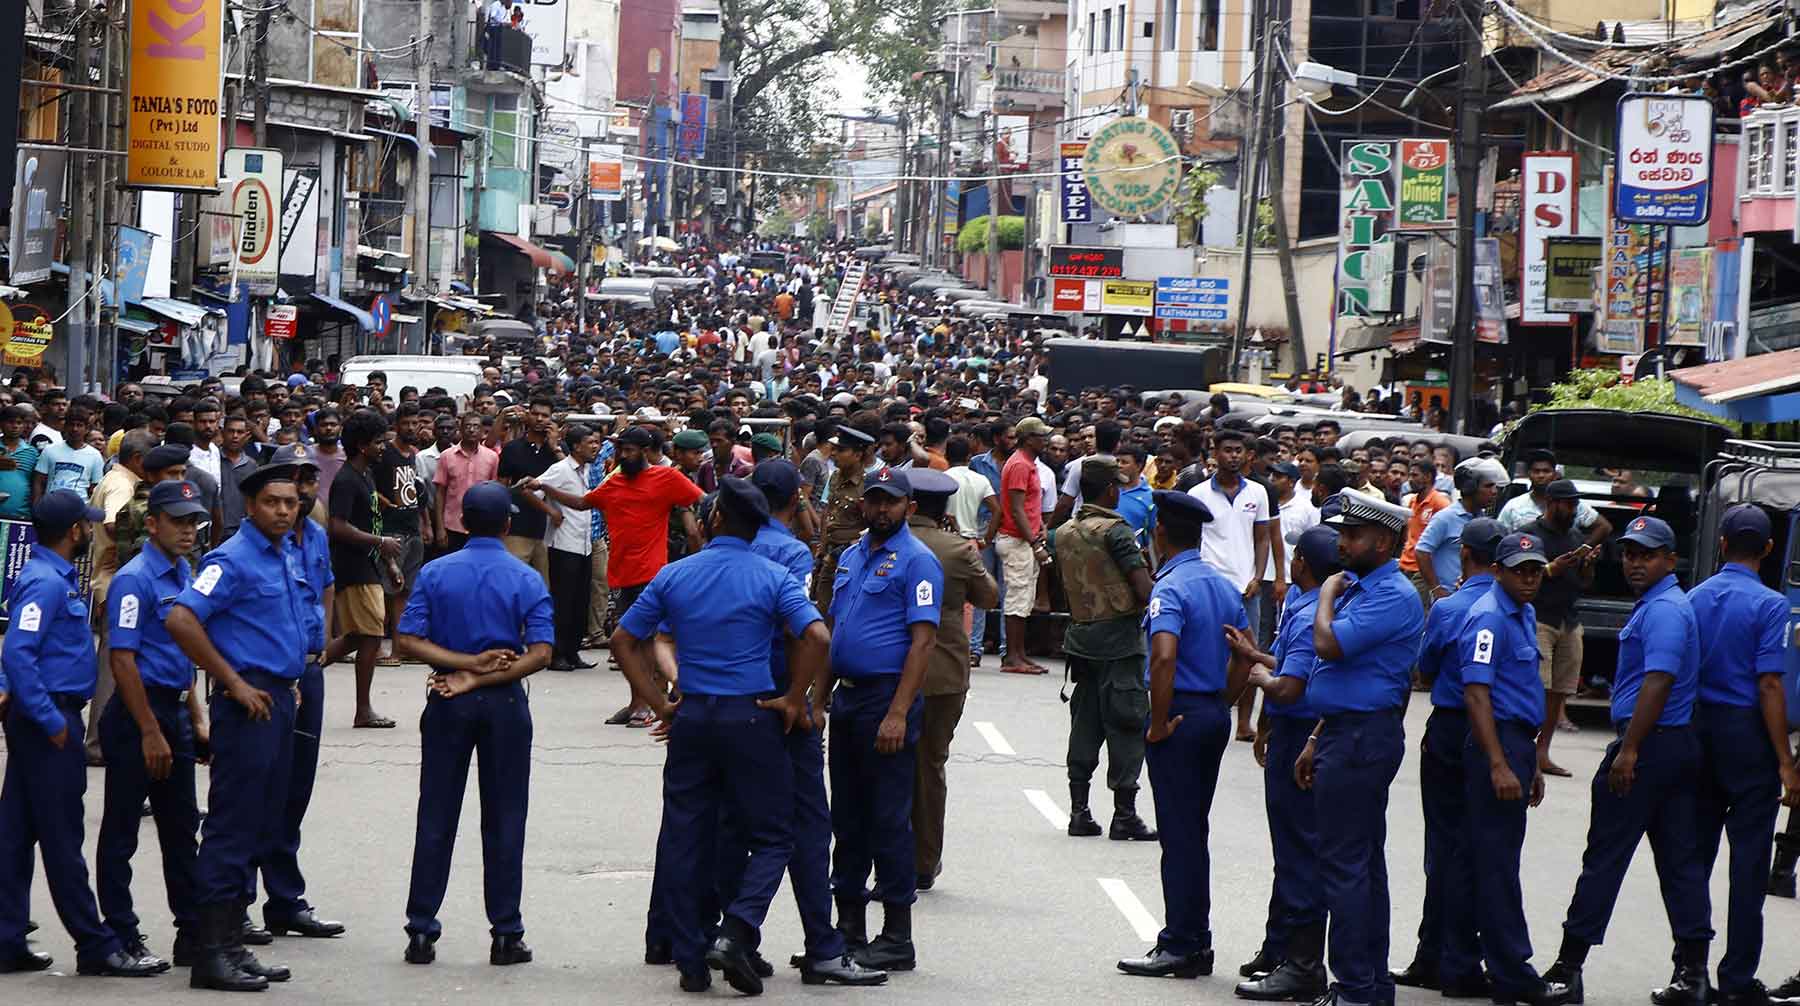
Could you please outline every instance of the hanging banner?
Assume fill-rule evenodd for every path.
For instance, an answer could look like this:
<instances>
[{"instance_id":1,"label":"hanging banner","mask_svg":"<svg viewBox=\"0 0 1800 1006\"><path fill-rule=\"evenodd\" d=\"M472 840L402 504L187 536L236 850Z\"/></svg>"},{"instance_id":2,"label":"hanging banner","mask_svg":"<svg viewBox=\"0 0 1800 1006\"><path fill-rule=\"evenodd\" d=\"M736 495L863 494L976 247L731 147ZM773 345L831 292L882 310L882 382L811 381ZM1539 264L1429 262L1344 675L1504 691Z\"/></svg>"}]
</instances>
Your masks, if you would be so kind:
<instances>
[{"instance_id":1,"label":"hanging banner","mask_svg":"<svg viewBox=\"0 0 1800 1006\"><path fill-rule=\"evenodd\" d=\"M280 252L277 242L281 211L279 196L283 179L283 153L273 149L234 149L225 152L225 174L231 181L231 210L233 214L233 250L236 260L237 280L254 295L269 296L276 292L280 276Z\"/></svg>"},{"instance_id":2,"label":"hanging banner","mask_svg":"<svg viewBox=\"0 0 1800 1006\"><path fill-rule=\"evenodd\" d=\"M1449 211L1450 147L1448 140L1430 139L1400 140L1399 226L1404 229L1452 226L1453 222Z\"/></svg>"},{"instance_id":3,"label":"hanging banner","mask_svg":"<svg viewBox=\"0 0 1800 1006\"><path fill-rule=\"evenodd\" d=\"M595 201L614 202L622 200L624 192L623 175L623 148L616 145L597 146L590 155L588 167L588 198Z\"/></svg>"},{"instance_id":4,"label":"hanging banner","mask_svg":"<svg viewBox=\"0 0 1800 1006\"><path fill-rule=\"evenodd\" d=\"M68 155L65 149L22 145L17 150L16 179L11 210L10 231L10 284L21 285L42 282L51 276L58 222L62 215Z\"/></svg>"},{"instance_id":5,"label":"hanging banner","mask_svg":"<svg viewBox=\"0 0 1800 1006\"><path fill-rule=\"evenodd\" d=\"M298 308L290 304L273 304L268 307L265 319L265 336L271 339L291 340L297 335L298 325Z\"/></svg>"},{"instance_id":6,"label":"hanging banner","mask_svg":"<svg viewBox=\"0 0 1800 1006\"><path fill-rule=\"evenodd\" d=\"M1593 271L1600 266L1603 255L1601 238L1566 236L1547 239L1545 260L1547 264L1545 307L1549 310L1573 313L1592 313L1595 309L1593 294Z\"/></svg>"},{"instance_id":7,"label":"hanging banner","mask_svg":"<svg viewBox=\"0 0 1800 1006\"><path fill-rule=\"evenodd\" d=\"M1659 302L1652 299L1653 293L1660 294L1662 254L1651 257L1651 228L1617 219L1613 211L1615 202L1609 199L1604 242L1600 312L1594 330L1596 352L1619 354L1639 354L1644 350L1646 320ZM1605 171L1605 184L1610 190L1613 180L1613 170L1609 165Z\"/></svg>"},{"instance_id":8,"label":"hanging banner","mask_svg":"<svg viewBox=\"0 0 1800 1006\"><path fill-rule=\"evenodd\" d=\"M1086 142L1066 142L1060 144L1059 187L1059 201L1061 209L1061 219L1064 224L1091 222L1092 214L1089 193L1082 175L1081 164L1087 148Z\"/></svg>"},{"instance_id":9,"label":"hanging banner","mask_svg":"<svg viewBox=\"0 0 1800 1006\"><path fill-rule=\"evenodd\" d=\"M706 152L708 109L708 95L693 93L683 93L680 97L680 116L677 132L677 158L683 160L704 160Z\"/></svg>"},{"instance_id":10,"label":"hanging banner","mask_svg":"<svg viewBox=\"0 0 1800 1006\"><path fill-rule=\"evenodd\" d=\"M1743 354L1744 322L1739 313L1739 295L1742 278L1741 266L1745 253L1743 243L1737 239L1722 239L1713 247L1711 295L1712 315L1708 322L1705 350L1705 362L1717 362L1737 358Z\"/></svg>"},{"instance_id":11,"label":"hanging banner","mask_svg":"<svg viewBox=\"0 0 1800 1006\"><path fill-rule=\"evenodd\" d=\"M126 91L128 99L127 158L123 183L126 187L181 190L215 190L219 181L222 70L220 57L224 0L138 0L130 5L130 47Z\"/></svg>"},{"instance_id":12,"label":"hanging banner","mask_svg":"<svg viewBox=\"0 0 1800 1006\"><path fill-rule=\"evenodd\" d=\"M1492 344L1507 343L1506 313L1501 262L1500 240L1496 237L1475 239L1474 246L1473 280L1475 303L1474 315L1477 341Z\"/></svg>"},{"instance_id":13,"label":"hanging banner","mask_svg":"<svg viewBox=\"0 0 1800 1006\"><path fill-rule=\"evenodd\" d=\"M113 307L139 303L143 300L154 234L134 227L120 225L117 229L117 283L114 289Z\"/></svg>"},{"instance_id":14,"label":"hanging banner","mask_svg":"<svg viewBox=\"0 0 1800 1006\"><path fill-rule=\"evenodd\" d=\"M1392 299L1395 213L1395 141L1346 141L1342 143L1340 190L1340 220L1335 317L1339 323L1390 312Z\"/></svg>"},{"instance_id":15,"label":"hanging banner","mask_svg":"<svg viewBox=\"0 0 1800 1006\"><path fill-rule=\"evenodd\" d=\"M1521 198L1522 202L1518 258L1520 263L1520 325L1567 325L1571 320L1568 313L1550 310L1545 303L1548 277L1547 240L1551 237L1575 234L1578 169L1574 152L1529 152L1522 156Z\"/></svg>"},{"instance_id":16,"label":"hanging banner","mask_svg":"<svg viewBox=\"0 0 1800 1006\"><path fill-rule=\"evenodd\" d=\"M279 232L278 265L281 288L294 298L304 296L317 288L316 274L318 266L318 194L320 186L319 169L315 166L285 168Z\"/></svg>"},{"instance_id":17,"label":"hanging banner","mask_svg":"<svg viewBox=\"0 0 1800 1006\"><path fill-rule=\"evenodd\" d=\"M1418 341L1425 343L1448 345L1454 342L1454 321L1457 266L1456 248L1451 242L1430 237L1426 257L1418 332Z\"/></svg>"},{"instance_id":18,"label":"hanging banner","mask_svg":"<svg viewBox=\"0 0 1800 1006\"><path fill-rule=\"evenodd\" d=\"M1633 93L1622 96L1617 107L1615 215L1624 222L1690 226L1707 222L1710 212L1711 171L1714 151L1714 112L1711 99L1701 94Z\"/></svg>"},{"instance_id":19,"label":"hanging banner","mask_svg":"<svg viewBox=\"0 0 1800 1006\"><path fill-rule=\"evenodd\" d=\"M30 304L18 304L11 308L13 322L10 334L4 344L2 364L9 367L41 367L45 352L54 335L51 319L42 309Z\"/></svg>"},{"instance_id":20,"label":"hanging banner","mask_svg":"<svg viewBox=\"0 0 1800 1006\"><path fill-rule=\"evenodd\" d=\"M1711 247L1677 249L1670 264L1670 305L1669 330L1664 345L1704 346L1708 326L1713 316L1711 301L1713 272Z\"/></svg>"}]
</instances>

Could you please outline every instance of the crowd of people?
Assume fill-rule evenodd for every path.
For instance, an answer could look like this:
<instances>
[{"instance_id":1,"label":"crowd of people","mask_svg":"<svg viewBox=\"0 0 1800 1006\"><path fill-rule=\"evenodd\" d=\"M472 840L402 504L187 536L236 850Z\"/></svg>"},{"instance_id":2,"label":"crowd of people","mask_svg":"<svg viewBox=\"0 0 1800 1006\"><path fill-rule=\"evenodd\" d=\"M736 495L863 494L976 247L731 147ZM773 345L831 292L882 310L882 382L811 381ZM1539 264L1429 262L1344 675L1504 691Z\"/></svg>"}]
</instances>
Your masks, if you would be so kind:
<instances>
[{"instance_id":1,"label":"crowd of people","mask_svg":"<svg viewBox=\"0 0 1800 1006\"><path fill-rule=\"evenodd\" d=\"M1191 977L1212 973L1207 823L1220 764L1235 736L1264 767L1274 866L1268 936L1236 991L1247 999L1391 1004L1396 982L1502 1002L1581 1003L1581 964L1600 939L1633 849L1650 834L1676 941L1676 974L1657 1006L1709 1006L1710 872L1722 833L1733 843L1729 946L1717 984L1729 1006L1759 1006L1762 889L1792 875L1800 834L1775 835L1778 802L1800 803L1769 624L1786 626L1754 574L1771 538L1766 514L1734 510L1722 527L1727 568L1687 596L1673 580L1673 535L1647 510L1620 537L1627 578L1641 595L1611 687L1615 741L1593 784L1594 826L1555 967L1533 971L1517 872L1528 812L1558 768L1549 753L1583 666L1573 606L1613 530L1544 453L1525 459L1530 491L1499 505L1512 476L1487 443L1466 458L1427 431L1344 441L1336 418L1250 430L1223 394L1196 401L1127 387L1052 389L1038 333L954 317L877 279L870 325L835 333L814 324L850 258L847 250L794 251L778 268L751 268L738 250L694 246L666 260L698 283L650 312L582 315L561 295L536 308L543 345L512 360L495 348L474 390L340 383L336 360L209 379L157 403L137 384L74 399L26 372L0 393L0 516L32 523L38 545L10 592L0 683L8 746L0 813L0 972L50 967L26 942L34 844L84 974L145 976L189 966L195 988L251 991L291 977L247 946L344 932L307 901L299 841L317 765L327 666L353 664L355 728L392 728L370 696L376 667L411 659L431 667L404 960L432 963L465 781L477 758L493 965L530 962L520 898L532 736L525 676L596 671L601 648L627 685L609 724L649 728L669 745L644 957L700 992L716 973L748 995L775 972L759 952L761 924L785 873L798 900L806 947L790 961L806 984L874 985L918 965L910 907L942 874L948 758L974 670L991 651L1002 673L1040 676L1060 650L1069 689L1069 835L1162 843L1165 927L1150 952L1117 963L1128 974ZM1387 972L1386 799L1404 750L1403 712L1414 690L1430 694L1422 773L1429 882L1414 964ZM130 865L146 800L158 834L177 929L170 962L155 956L131 906ZM107 772L94 888L79 852L88 765ZM1089 798L1104 747L1113 815L1103 830ZM211 759L209 813L199 822L195 765ZM1137 810L1143 770L1151 777L1155 828ZM1800 1002L1800 975L1775 996Z\"/></svg>"}]
</instances>

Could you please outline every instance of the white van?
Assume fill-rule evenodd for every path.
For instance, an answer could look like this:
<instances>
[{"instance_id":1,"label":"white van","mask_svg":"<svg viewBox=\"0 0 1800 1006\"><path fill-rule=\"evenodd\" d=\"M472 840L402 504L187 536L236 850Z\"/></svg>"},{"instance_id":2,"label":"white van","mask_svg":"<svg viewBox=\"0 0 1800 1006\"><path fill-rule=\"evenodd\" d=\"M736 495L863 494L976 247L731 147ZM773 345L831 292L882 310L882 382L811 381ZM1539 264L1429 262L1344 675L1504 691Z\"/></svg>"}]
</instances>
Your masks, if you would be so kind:
<instances>
[{"instance_id":1,"label":"white van","mask_svg":"<svg viewBox=\"0 0 1800 1006\"><path fill-rule=\"evenodd\" d=\"M380 371L386 374L388 395L397 398L400 387L416 387L422 395L428 388L441 387L456 400L459 409L467 404L475 388L481 381L485 358L469 356L390 355L365 355L352 358L342 366L340 381L343 385L365 387L370 373Z\"/></svg>"}]
</instances>

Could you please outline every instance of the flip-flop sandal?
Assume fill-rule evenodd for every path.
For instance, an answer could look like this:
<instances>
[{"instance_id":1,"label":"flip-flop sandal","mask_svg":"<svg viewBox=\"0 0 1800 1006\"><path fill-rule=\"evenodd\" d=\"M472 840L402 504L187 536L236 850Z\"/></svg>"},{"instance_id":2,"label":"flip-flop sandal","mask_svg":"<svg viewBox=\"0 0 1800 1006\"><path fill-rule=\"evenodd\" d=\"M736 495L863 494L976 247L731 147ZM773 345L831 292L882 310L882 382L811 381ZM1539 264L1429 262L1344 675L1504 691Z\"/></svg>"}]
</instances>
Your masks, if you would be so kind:
<instances>
[{"instance_id":1,"label":"flip-flop sandal","mask_svg":"<svg viewBox=\"0 0 1800 1006\"><path fill-rule=\"evenodd\" d=\"M1572 777L1572 772L1565 768L1555 765L1542 766L1542 771L1545 775L1557 777Z\"/></svg>"},{"instance_id":2,"label":"flip-flop sandal","mask_svg":"<svg viewBox=\"0 0 1800 1006\"><path fill-rule=\"evenodd\" d=\"M393 719L383 716L377 716L372 719L364 721L355 722L352 727L356 728L383 729L396 727L396 723Z\"/></svg>"}]
</instances>

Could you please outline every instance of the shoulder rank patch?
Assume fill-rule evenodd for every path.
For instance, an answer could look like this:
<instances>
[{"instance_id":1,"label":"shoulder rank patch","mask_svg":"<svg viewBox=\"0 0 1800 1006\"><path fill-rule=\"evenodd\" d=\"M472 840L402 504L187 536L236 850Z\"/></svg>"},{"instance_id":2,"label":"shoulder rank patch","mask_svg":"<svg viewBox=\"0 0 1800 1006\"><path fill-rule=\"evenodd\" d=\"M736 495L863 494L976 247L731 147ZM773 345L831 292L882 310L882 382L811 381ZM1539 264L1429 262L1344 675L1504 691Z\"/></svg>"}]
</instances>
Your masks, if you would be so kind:
<instances>
[{"instance_id":1,"label":"shoulder rank patch","mask_svg":"<svg viewBox=\"0 0 1800 1006\"><path fill-rule=\"evenodd\" d=\"M195 590L204 596L210 596L222 576L222 567L215 563L204 568L192 585Z\"/></svg>"},{"instance_id":2,"label":"shoulder rank patch","mask_svg":"<svg viewBox=\"0 0 1800 1006\"><path fill-rule=\"evenodd\" d=\"M40 606L34 601L26 605L20 610L16 626L20 631L29 632L35 632L39 630L41 625L42 613Z\"/></svg>"},{"instance_id":3,"label":"shoulder rank patch","mask_svg":"<svg viewBox=\"0 0 1800 1006\"><path fill-rule=\"evenodd\" d=\"M121 599L118 620L118 627L124 629L137 629L139 620L140 603L137 596L133 594L127 594Z\"/></svg>"},{"instance_id":4,"label":"shoulder rank patch","mask_svg":"<svg viewBox=\"0 0 1800 1006\"><path fill-rule=\"evenodd\" d=\"M931 581L922 579L917 584L915 590L915 597L917 606L931 606L934 602L934 593Z\"/></svg>"}]
</instances>

